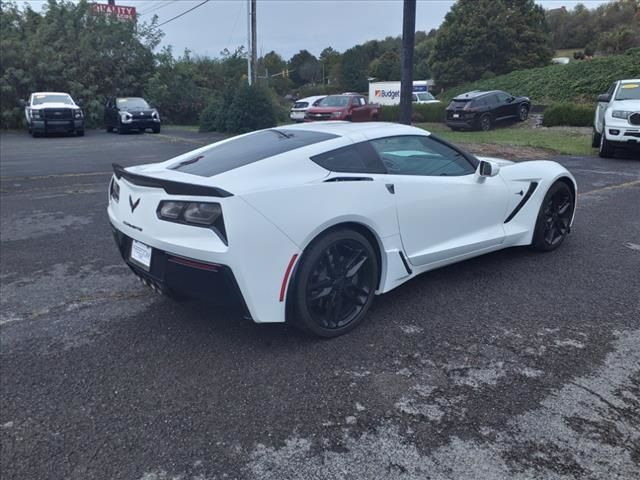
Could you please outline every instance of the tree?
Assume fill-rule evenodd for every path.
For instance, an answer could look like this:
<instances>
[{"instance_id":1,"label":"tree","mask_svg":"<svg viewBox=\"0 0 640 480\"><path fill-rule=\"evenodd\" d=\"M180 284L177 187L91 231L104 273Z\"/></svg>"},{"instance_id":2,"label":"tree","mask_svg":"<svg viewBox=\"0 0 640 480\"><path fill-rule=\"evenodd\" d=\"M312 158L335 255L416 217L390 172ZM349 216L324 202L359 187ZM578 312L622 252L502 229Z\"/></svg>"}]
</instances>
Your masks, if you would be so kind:
<instances>
[{"instance_id":1,"label":"tree","mask_svg":"<svg viewBox=\"0 0 640 480\"><path fill-rule=\"evenodd\" d=\"M445 20L438 30L430 59L433 73L438 84L445 87L478 79L488 73L497 75L520 69L531 68L548 64L553 54L545 20L544 10L532 0L459 0L446 15Z\"/></svg>"},{"instance_id":2,"label":"tree","mask_svg":"<svg viewBox=\"0 0 640 480\"><path fill-rule=\"evenodd\" d=\"M380 81L397 81L400 77L400 57L395 51L387 51L379 58L372 61L369 66L369 75Z\"/></svg>"},{"instance_id":3,"label":"tree","mask_svg":"<svg viewBox=\"0 0 640 480\"><path fill-rule=\"evenodd\" d=\"M319 81L321 77L321 66L316 57L306 50L302 50L289 59L290 78L296 86L301 86L308 83L315 83Z\"/></svg>"},{"instance_id":4,"label":"tree","mask_svg":"<svg viewBox=\"0 0 640 480\"><path fill-rule=\"evenodd\" d=\"M345 51L342 56L341 67L341 76L340 83L345 90L361 92L366 91L368 87L367 72L369 62L366 55L366 49L362 46L358 45Z\"/></svg>"},{"instance_id":5,"label":"tree","mask_svg":"<svg viewBox=\"0 0 640 480\"><path fill-rule=\"evenodd\" d=\"M324 73L323 83L333 84L337 83L340 75L341 59L341 54L331 47L324 48L320 54L319 61L323 67Z\"/></svg>"}]
</instances>

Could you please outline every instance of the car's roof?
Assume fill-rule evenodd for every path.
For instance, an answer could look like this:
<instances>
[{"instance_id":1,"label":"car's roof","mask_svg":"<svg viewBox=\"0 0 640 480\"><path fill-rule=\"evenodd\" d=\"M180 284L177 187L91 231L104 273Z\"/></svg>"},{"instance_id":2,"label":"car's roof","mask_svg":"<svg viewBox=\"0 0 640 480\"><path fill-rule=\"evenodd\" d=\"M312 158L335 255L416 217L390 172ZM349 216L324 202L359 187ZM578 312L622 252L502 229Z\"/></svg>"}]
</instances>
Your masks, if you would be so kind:
<instances>
[{"instance_id":1,"label":"car's roof","mask_svg":"<svg viewBox=\"0 0 640 480\"><path fill-rule=\"evenodd\" d=\"M483 91L475 90L476 91L472 91L461 94L455 97L454 96L454 100L460 100L473 99L481 97L485 95L490 94L501 92L500 90Z\"/></svg>"},{"instance_id":2,"label":"car's roof","mask_svg":"<svg viewBox=\"0 0 640 480\"><path fill-rule=\"evenodd\" d=\"M70 96L70 94L66 92L33 92L32 95L65 95Z\"/></svg>"},{"instance_id":3,"label":"car's roof","mask_svg":"<svg viewBox=\"0 0 640 480\"><path fill-rule=\"evenodd\" d=\"M305 101L310 102L320 99L324 98L328 95L319 95L317 96L312 96L306 97L296 100L296 102L301 102Z\"/></svg>"},{"instance_id":4,"label":"car's roof","mask_svg":"<svg viewBox=\"0 0 640 480\"><path fill-rule=\"evenodd\" d=\"M626 79L624 80L620 80L620 82L624 84L631 83L640 83L640 79Z\"/></svg>"}]
</instances>

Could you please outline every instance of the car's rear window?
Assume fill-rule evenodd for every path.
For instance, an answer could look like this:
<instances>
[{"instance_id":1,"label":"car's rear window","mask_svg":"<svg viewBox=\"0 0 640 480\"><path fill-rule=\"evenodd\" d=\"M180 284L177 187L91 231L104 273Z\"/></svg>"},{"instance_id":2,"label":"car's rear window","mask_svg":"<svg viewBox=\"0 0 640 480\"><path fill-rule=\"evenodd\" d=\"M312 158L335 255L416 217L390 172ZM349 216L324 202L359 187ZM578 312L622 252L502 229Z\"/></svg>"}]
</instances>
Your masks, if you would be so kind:
<instances>
[{"instance_id":1,"label":"car's rear window","mask_svg":"<svg viewBox=\"0 0 640 480\"><path fill-rule=\"evenodd\" d=\"M448 106L448 108L463 108L467 103L471 103L474 99L453 99Z\"/></svg>"},{"instance_id":2,"label":"car's rear window","mask_svg":"<svg viewBox=\"0 0 640 480\"><path fill-rule=\"evenodd\" d=\"M305 108L309 106L308 102L297 102L294 104L294 108Z\"/></svg>"},{"instance_id":3,"label":"car's rear window","mask_svg":"<svg viewBox=\"0 0 640 480\"><path fill-rule=\"evenodd\" d=\"M209 177L277 155L300 148L335 138L337 135L315 131L272 129L257 132L216 145L210 149L186 160L171 168L182 172L202 176Z\"/></svg>"}]
</instances>

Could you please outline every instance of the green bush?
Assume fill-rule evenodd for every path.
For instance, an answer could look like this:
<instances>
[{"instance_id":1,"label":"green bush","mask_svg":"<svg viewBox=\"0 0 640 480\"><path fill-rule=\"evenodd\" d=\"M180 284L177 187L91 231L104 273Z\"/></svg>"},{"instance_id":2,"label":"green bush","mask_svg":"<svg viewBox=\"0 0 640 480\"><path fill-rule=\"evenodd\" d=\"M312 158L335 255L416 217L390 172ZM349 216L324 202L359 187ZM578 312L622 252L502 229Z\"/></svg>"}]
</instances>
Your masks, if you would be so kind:
<instances>
[{"instance_id":1,"label":"green bush","mask_svg":"<svg viewBox=\"0 0 640 480\"><path fill-rule=\"evenodd\" d=\"M199 128L200 132L207 132L216 131L218 128L219 116L223 108L224 102L221 97L216 96L216 97L211 98L205 109L201 112L199 120Z\"/></svg>"},{"instance_id":2,"label":"green bush","mask_svg":"<svg viewBox=\"0 0 640 480\"><path fill-rule=\"evenodd\" d=\"M250 86L244 83L236 90L233 100L224 114L225 122L224 131L235 133L244 133L256 130L273 127L277 125L277 110L271 92L262 86L256 85Z\"/></svg>"},{"instance_id":3,"label":"green bush","mask_svg":"<svg viewBox=\"0 0 640 480\"><path fill-rule=\"evenodd\" d=\"M445 103L440 103L438 104L413 104L412 117L412 122L444 122L446 105ZM393 106L381 106L380 121L399 122L400 108L398 104Z\"/></svg>"},{"instance_id":4,"label":"green bush","mask_svg":"<svg viewBox=\"0 0 640 480\"><path fill-rule=\"evenodd\" d=\"M447 101L459 94L473 90L489 90L500 89L515 95L526 95L530 97L533 103L547 105L554 103L562 103L595 104L597 95L604 93L613 81L626 78L638 78L640 74L640 48L628 49L625 54L602 57L576 62L572 62L567 65L552 65L544 67L515 71L511 73L459 86L444 92L438 97Z\"/></svg>"},{"instance_id":5,"label":"green bush","mask_svg":"<svg viewBox=\"0 0 640 480\"><path fill-rule=\"evenodd\" d=\"M543 117L543 125L548 127L561 125L572 126L592 126L595 112L595 107L587 105L583 105L563 103L561 104L555 104L550 106L545 109Z\"/></svg>"}]
</instances>

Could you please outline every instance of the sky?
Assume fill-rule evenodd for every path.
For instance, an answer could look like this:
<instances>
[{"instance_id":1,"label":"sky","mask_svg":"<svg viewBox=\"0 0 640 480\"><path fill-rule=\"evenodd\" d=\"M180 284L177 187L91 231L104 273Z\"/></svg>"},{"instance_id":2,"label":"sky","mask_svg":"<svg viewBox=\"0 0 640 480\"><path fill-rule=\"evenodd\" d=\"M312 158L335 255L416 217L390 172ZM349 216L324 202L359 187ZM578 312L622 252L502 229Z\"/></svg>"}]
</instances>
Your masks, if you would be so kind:
<instances>
[{"instance_id":1,"label":"sky","mask_svg":"<svg viewBox=\"0 0 640 480\"><path fill-rule=\"evenodd\" d=\"M330 46L341 52L355 45L368 40L400 35L402 28L402 0L257 0L256 16L257 20L258 56L274 50L287 59L303 48L317 56L325 47ZM186 49L197 55L217 57L224 48L234 51L237 46L247 45L247 0L209 0L206 4L161 27L165 34L161 45L172 45L175 54L180 54ZM168 20L199 4L204 0L116 0L116 5L135 6L140 21L150 20L156 14L160 23ZM416 29L428 31L440 25L454 1L448 0L418 0L416 11ZM566 1L560 0L535 0L545 8L555 8L564 6L570 9L580 2L592 9L607 0ZM39 10L46 0L23 0L18 3L29 3L34 10ZM108 0L98 0L99 4Z\"/></svg>"}]
</instances>

